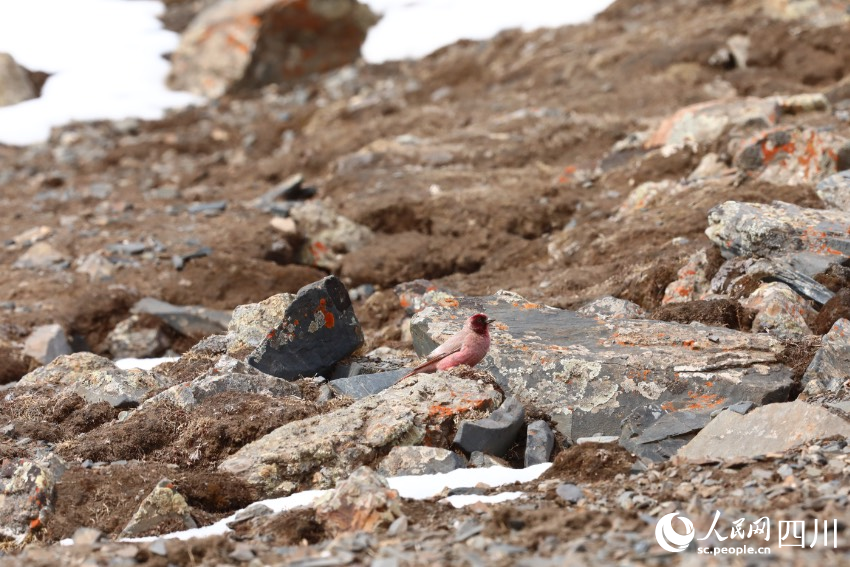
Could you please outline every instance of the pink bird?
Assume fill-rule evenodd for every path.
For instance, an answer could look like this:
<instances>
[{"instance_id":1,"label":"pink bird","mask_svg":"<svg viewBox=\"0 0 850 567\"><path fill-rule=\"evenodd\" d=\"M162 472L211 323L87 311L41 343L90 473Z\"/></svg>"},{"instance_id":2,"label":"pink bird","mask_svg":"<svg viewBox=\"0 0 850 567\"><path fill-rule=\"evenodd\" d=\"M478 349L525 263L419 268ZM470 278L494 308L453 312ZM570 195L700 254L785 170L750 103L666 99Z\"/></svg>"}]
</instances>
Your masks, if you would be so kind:
<instances>
[{"instance_id":1,"label":"pink bird","mask_svg":"<svg viewBox=\"0 0 850 567\"><path fill-rule=\"evenodd\" d=\"M488 352L491 340L488 326L495 320L488 318L485 314L479 313L468 318L462 330L452 336L444 343L431 352L425 360L402 378L421 373L431 373L437 370L446 370L462 364L472 367L479 363Z\"/></svg>"}]
</instances>

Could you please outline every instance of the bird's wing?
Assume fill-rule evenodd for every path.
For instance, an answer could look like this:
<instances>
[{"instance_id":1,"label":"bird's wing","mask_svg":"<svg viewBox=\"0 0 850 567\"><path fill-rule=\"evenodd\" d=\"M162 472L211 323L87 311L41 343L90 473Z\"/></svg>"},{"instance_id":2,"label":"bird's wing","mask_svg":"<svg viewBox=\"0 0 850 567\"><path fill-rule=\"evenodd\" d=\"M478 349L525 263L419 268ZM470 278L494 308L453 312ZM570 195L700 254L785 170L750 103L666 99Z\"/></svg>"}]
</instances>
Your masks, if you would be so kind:
<instances>
[{"instance_id":1,"label":"bird's wing","mask_svg":"<svg viewBox=\"0 0 850 567\"><path fill-rule=\"evenodd\" d=\"M460 351L462 347L462 343L460 343L452 350L448 350L444 352L437 353L440 348L434 350L421 364L410 370L410 372L404 376L405 378L417 373L424 368L441 360L455 353Z\"/></svg>"}]
</instances>

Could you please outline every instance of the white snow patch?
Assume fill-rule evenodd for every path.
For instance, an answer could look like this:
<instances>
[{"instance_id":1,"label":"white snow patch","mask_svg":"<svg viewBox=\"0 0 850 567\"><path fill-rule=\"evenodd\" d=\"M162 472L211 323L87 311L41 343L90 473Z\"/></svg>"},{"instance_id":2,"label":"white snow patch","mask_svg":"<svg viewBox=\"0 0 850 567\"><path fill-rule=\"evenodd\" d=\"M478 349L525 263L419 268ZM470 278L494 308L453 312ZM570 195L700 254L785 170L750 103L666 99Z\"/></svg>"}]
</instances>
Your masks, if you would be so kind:
<instances>
[{"instance_id":1,"label":"white snow patch","mask_svg":"<svg viewBox=\"0 0 850 567\"><path fill-rule=\"evenodd\" d=\"M172 362L179 360L179 357L164 357L160 358L147 358L143 359L135 358L125 358L114 361L116 366L124 370L135 369L150 370L163 363Z\"/></svg>"},{"instance_id":2,"label":"white snow patch","mask_svg":"<svg viewBox=\"0 0 850 567\"><path fill-rule=\"evenodd\" d=\"M164 83L171 65L161 56L176 49L179 39L178 35L164 29L157 16L165 10L161 2L148 0L0 0L0 52L10 53L18 63L34 71L42 71L52 74L44 86L41 97L14 105L0 108L0 143L23 145L46 141L52 127L75 121L134 118L149 119L161 118L167 108L180 107L203 100L192 94L169 90Z\"/></svg>"},{"instance_id":3,"label":"white snow patch","mask_svg":"<svg viewBox=\"0 0 850 567\"><path fill-rule=\"evenodd\" d=\"M522 492L505 492L493 495L458 495L450 496L445 498L454 508L461 508L476 503L484 503L491 504L515 500L522 497L526 494Z\"/></svg>"},{"instance_id":4,"label":"white snow patch","mask_svg":"<svg viewBox=\"0 0 850 567\"><path fill-rule=\"evenodd\" d=\"M384 16L370 31L362 50L364 59L371 63L425 56L437 49L463 39L480 40L489 39L504 29L519 28L528 31L543 27L550 28L587 21L611 4L613 0L524 0L520 2L513 0L366 0L367 5Z\"/></svg>"}]
</instances>

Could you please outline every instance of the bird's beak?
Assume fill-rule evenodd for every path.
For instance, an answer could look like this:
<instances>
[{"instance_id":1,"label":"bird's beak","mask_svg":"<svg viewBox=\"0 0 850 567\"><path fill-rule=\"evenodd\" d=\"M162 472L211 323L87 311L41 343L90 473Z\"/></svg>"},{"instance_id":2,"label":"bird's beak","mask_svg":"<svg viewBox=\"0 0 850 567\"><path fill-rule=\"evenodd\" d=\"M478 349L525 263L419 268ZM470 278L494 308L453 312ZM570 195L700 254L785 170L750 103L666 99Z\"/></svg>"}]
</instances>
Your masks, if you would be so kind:
<instances>
[{"instance_id":1,"label":"bird's beak","mask_svg":"<svg viewBox=\"0 0 850 567\"><path fill-rule=\"evenodd\" d=\"M486 321L486 324L489 325L496 321L492 318L488 318Z\"/></svg>"}]
</instances>

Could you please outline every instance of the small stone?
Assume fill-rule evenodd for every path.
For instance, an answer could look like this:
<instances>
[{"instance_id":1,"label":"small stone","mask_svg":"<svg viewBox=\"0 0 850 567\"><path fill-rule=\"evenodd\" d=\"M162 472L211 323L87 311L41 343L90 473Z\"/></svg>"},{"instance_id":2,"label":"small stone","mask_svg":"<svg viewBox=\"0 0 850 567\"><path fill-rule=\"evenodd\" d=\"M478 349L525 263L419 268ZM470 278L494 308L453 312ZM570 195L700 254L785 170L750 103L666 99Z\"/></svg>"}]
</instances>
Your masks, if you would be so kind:
<instances>
[{"instance_id":1,"label":"small stone","mask_svg":"<svg viewBox=\"0 0 850 567\"><path fill-rule=\"evenodd\" d=\"M556 492L557 496L563 500L571 504L575 504L584 498L584 494L580 488L574 484L565 483L567 484L562 484L557 487Z\"/></svg>"},{"instance_id":2,"label":"small stone","mask_svg":"<svg viewBox=\"0 0 850 567\"><path fill-rule=\"evenodd\" d=\"M42 364L47 364L51 362L59 356L71 354L72 350L69 344L64 331L60 325L56 324L44 325L35 328L27 338L24 345L24 353L40 362Z\"/></svg>"},{"instance_id":3,"label":"small stone","mask_svg":"<svg viewBox=\"0 0 850 567\"><path fill-rule=\"evenodd\" d=\"M393 521L390 525L387 530L387 537L395 537L402 534L406 532L408 528L409 521L406 515L401 515Z\"/></svg>"},{"instance_id":4,"label":"small stone","mask_svg":"<svg viewBox=\"0 0 850 567\"><path fill-rule=\"evenodd\" d=\"M780 466L777 470L777 474L783 479L787 478L793 475L793 470L789 464L785 463Z\"/></svg>"},{"instance_id":5,"label":"small stone","mask_svg":"<svg viewBox=\"0 0 850 567\"><path fill-rule=\"evenodd\" d=\"M72 538L75 545L92 545L99 541L103 537L103 533L99 529L88 527L80 527L75 530Z\"/></svg>"},{"instance_id":6,"label":"small stone","mask_svg":"<svg viewBox=\"0 0 850 567\"><path fill-rule=\"evenodd\" d=\"M397 491L390 489L386 479L367 467L363 466L351 473L349 477L338 484L337 488L319 498L315 503L316 517L328 530L335 534L359 530L371 532L380 526L389 525L397 518L401 516L400 500Z\"/></svg>"},{"instance_id":7,"label":"small stone","mask_svg":"<svg viewBox=\"0 0 850 567\"><path fill-rule=\"evenodd\" d=\"M640 319L645 318L647 314L645 310L635 303L627 300L616 298L611 296L607 296L595 300L579 309L576 314L591 317L596 317L604 320L615 319Z\"/></svg>"},{"instance_id":8,"label":"small stone","mask_svg":"<svg viewBox=\"0 0 850 567\"><path fill-rule=\"evenodd\" d=\"M187 210L190 214L204 214L209 216L221 213L227 208L227 201L225 200L202 203L195 203L189 206Z\"/></svg>"},{"instance_id":9,"label":"small stone","mask_svg":"<svg viewBox=\"0 0 850 567\"><path fill-rule=\"evenodd\" d=\"M549 462L555 439L554 434L548 424L542 420L537 420L528 425L524 458L524 465L527 467L542 463Z\"/></svg>"},{"instance_id":10,"label":"small stone","mask_svg":"<svg viewBox=\"0 0 850 567\"><path fill-rule=\"evenodd\" d=\"M825 204L831 208L846 211L850 211L850 170L838 172L822 180L817 184L816 189L817 194Z\"/></svg>"},{"instance_id":11,"label":"small stone","mask_svg":"<svg viewBox=\"0 0 850 567\"><path fill-rule=\"evenodd\" d=\"M178 520L186 530L196 528L197 524L190 514L190 509L185 499L175 488L173 483L167 479L162 479L151 493L147 496L121 533L121 537L133 537L139 534L155 529L159 526Z\"/></svg>"},{"instance_id":12,"label":"small stone","mask_svg":"<svg viewBox=\"0 0 850 567\"><path fill-rule=\"evenodd\" d=\"M249 543L236 543L236 548L227 556L237 562L248 562L255 558L256 556Z\"/></svg>"},{"instance_id":13,"label":"small stone","mask_svg":"<svg viewBox=\"0 0 850 567\"><path fill-rule=\"evenodd\" d=\"M619 436L593 436L589 437L581 437L575 440L575 443L579 445L587 443L615 443L619 442L620 438Z\"/></svg>"},{"instance_id":14,"label":"small stone","mask_svg":"<svg viewBox=\"0 0 850 567\"><path fill-rule=\"evenodd\" d=\"M168 553L165 540L163 539L157 539L149 544L148 548L149 552L155 555L163 557L167 557Z\"/></svg>"},{"instance_id":15,"label":"small stone","mask_svg":"<svg viewBox=\"0 0 850 567\"><path fill-rule=\"evenodd\" d=\"M814 310L786 284L779 282L764 283L747 298L741 301L743 307L757 311L752 323L752 332L768 332L783 339L793 339L812 334L806 322L807 315L814 318Z\"/></svg>"},{"instance_id":16,"label":"small stone","mask_svg":"<svg viewBox=\"0 0 850 567\"><path fill-rule=\"evenodd\" d=\"M465 520L460 523L455 530L455 536L453 541L457 543L463 542L472 537L481 533L484 527L482 523L474 520Z\"/></svg>"},{"instance_id":17,"label":"small stone","mask_svg":"<svg viewBox=\"0 0 850 567\"><path fill-rule=\"evenodd\" d=\"M67 268L69 264L65 256L52 246L46 242L38 242L33 245L15 261L12 267L18 269L63 269Z\"/></svg>"},{"instance_id":18,"label":"small stone","mask_svg":"<svg viewBox=\"0 0 850 567\"><path fill-rule=\"evenodd\" d=\"M487 468L496 466L509 468L511 466L504 460L484 453L480 451L475 451L471 453L469 461L469 467L474 468Z\"/></svg>"},{"instance_id":19,"label":"small stone","mask_svg":"<svg viewBox=\"0 0 850 567\"><path fill-rule=\"evenodd\" d=\"M385 476L420 475L445 473L467 466L464 458L451 451L436 447L414 446L398 446L393 448L381 462L377 472Z\"/></svg>"}]
</instances>

